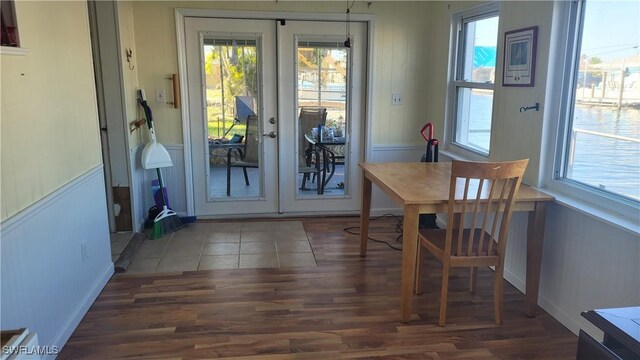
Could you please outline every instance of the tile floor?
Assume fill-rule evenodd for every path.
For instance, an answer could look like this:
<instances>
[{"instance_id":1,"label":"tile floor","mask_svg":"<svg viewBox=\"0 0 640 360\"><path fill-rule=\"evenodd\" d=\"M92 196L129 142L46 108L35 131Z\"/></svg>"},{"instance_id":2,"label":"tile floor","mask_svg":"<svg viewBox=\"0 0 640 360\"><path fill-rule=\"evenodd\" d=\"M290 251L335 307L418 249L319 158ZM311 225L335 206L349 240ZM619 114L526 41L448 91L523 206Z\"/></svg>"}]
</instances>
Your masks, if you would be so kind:
<instances>
[{"instance_id":1,"label":"tile floor","mask_svg":"<svg viewBox=\"0 0 640 360\"><path fill-rule=\"evenodd\" d=\"M112 261L115 262L126 247L132 238L134 234L133 232L117 232L115 233L111 233L110 236L111 247Z\"/></svg>"},{"instance_id":2,"label":"tile floor","mask_svg":"<svg viewBox=\"0 0 640 360\"><path fill-rule=\"evenodd\" d=\"M196 222L174 233L155 240L146 240L140 248L126 273L137 273L170 272L219 269L250 268L269 268L307 266L315 267L317 264L302 223L298 221L271 221L269 222L232 222L218 223Z\"/></svg>"}]
</instances>

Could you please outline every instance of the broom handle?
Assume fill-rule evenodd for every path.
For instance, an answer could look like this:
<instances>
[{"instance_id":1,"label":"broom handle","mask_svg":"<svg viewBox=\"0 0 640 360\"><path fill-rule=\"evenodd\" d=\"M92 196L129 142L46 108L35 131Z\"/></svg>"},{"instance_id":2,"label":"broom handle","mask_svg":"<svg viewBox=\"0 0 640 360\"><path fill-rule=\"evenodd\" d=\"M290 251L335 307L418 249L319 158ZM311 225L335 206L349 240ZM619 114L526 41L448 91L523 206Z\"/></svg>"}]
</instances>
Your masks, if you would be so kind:
<instances>
[{"instance_id":1,"label":"broom handle","mask_svg":"<svg viewBox=\"0 0 640 360\"><path fill-rule=\"evenodd\" d=\"M161 197L163 208L166 207L168 207L166 200L164 196L164 187L162 175L160 168L156 168L158 180L159 181Z\"/></svg>"}]
</instances>

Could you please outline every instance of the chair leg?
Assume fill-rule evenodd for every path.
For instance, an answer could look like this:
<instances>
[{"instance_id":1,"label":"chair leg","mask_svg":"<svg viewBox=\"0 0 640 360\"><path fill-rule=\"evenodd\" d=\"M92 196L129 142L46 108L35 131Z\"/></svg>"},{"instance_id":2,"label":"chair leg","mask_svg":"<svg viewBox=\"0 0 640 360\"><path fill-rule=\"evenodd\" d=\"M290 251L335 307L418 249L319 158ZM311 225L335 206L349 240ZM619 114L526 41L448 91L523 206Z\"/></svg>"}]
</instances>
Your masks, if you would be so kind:
<instances>
[{"instance_id":1,"label":"chair leg","mask_svg":"<svg viewBox=\"0 0 640 360\"><path fill-rule=\"evenodd\" d=\"M439 322L439 326L443 327L445 326L447 305L448 288L449 276L449 268L448 259L445 259L443 264L442 279L441 296L440 303Z\"/></svg>"},{"instance_id":2,"label":"chair leg","mask_svg":"<svg viewBox=\"0 0 640 360\"><path fill-rule=\"evenodd\" d=\"M245 167L243 167L243 172L246 186L249 186L250 185L247 172L247 168Z\"/></svg>"},{"instance_id":3,"label":"chair leg","mask_svg":"<svg viewBox=\"0 0 640 360\"><path fill-rule=\"evenodd\" d=\"M470 273L469 292L471 293L475 293L476 288L477 272L477 267L471 267L470 269Z\"/></svg>"},{"instance_id":4,"label":"chair leg","mask_svg":"<svg viewBox=\"0 0 640 360\"><path fill-rule=\"evenodd\" d=\"M422 294L422 275L423 271L422 269L425 258L425 253L422 248L422 245L420 244L420 240L418 240L418 246L416 258L417 258L416 271L415 277L414 292L418 295Z\"/></svg>"},{"instance_id":5,"label":"chair leg","mask_svg":"<svg viewBox=\"0 0 640 360\"><path fill-rule=\"evenodd\" d=\"M231 153L232 149L228 149L227 154L227 187L226 192L228 197L230 197L231 177Z\"/></svg>"},{"instance_id":6,"label":"chair leg","mask_svg":"<svg viewBox=\"0 0 640 360\"><path fill-rule=\"evenodd\" d=\"M502 324L503 312L503 269L500 264L496 266L496 270L494 276L494 311L495 321L498 325Z\"/></svg>"},{"instance_id":7,"label":"chair leg","mask_svg":"<svg viewBox=\"0 0 640 360\"><path fill-rule=\"evenodd\" d=\"M230 195L230 188L231 180L230 182L231 174L231 168L229 162L227 165L227 187L226 191L228 198Z\"/></svg>"},{"instance_id":8,"label":"chair leg","mask_svg":"<svg viewBox=\"0 0 640 360\"><path fill-rule=\"evenodd\" d=\"M303 177L301 187L300 189L305 191L306 181L309 176L307 173L303 173Z\"/></svg>"}]
</instances>

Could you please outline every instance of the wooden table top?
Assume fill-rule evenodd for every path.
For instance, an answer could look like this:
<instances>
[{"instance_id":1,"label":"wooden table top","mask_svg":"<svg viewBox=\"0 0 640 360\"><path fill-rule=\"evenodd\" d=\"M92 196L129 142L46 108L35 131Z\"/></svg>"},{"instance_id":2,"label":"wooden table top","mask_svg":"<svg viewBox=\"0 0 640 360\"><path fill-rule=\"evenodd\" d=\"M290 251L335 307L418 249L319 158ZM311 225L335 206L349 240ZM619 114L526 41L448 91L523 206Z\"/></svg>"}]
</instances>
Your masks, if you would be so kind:
<instances>
[{"instance_id":1,"label":"wooden table top","mask_svg":"<svg viewBox=\"0 0 640 360\"><path fill-rule=\"evenodd\" d=\"M406 205L413 204L440 204L448 201L451 169L451 162L428 163L424 162L406 162L372 163L362 162L358 164L364 172L366 177L382 188L390 195ZM522 184L516 198L516 202L554 201L553 197L526 185Z\"/></svg>"}]
</instances>

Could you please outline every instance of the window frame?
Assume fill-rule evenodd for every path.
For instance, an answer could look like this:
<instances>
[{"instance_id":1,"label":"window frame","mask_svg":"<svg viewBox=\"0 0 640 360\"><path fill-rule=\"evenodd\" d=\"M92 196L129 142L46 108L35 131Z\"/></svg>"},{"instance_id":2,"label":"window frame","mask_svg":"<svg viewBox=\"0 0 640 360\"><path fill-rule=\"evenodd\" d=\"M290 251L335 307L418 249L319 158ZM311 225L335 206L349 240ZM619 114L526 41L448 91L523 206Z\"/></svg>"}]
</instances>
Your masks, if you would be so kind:
<instances>
[{"instance_id":1,"label":"window frame","mask_svg":"<svg viewBox=\"0 0 640 360\"><path fill-rule=\"evenodd\" d=\"M485 83L463 80L464 71L465 41L466 34L464 30L464 25L469 22L500 16L500 6L499 2L486 3L452 14L450 23L449 66L446 103L445 126L445 143L446 149L457 155L470 160L487 161L491 152L491 147L489 143L489 151L486 153L455 141L456 129L458 114L458 89L484 89L491 90L495 93L496 88L495 79L493 83ZM492 117L490 133L492 133L494 124L493 119L495 106L492 102L491 119ZM500 48L499 39L500 29L496 41L496 49Z\"/></svg>"},{"instance_id":2,"label":"window frame","mask_svg":"<svg viewBox=\"0 0 640 360\"><path fill-rule=\"evenodd\" d=\"M549 79L553 79L547 87L550 113L547 119L558 119L557 126L553 126L547 141L553 151L547 154L546 173L541 183L542 187L562 197L564 201L579 209L589 208L594 209L606 220L637 232L639 228L638 223L640 216L640 202L569 179L564 176L568 152L568 145L571 140L572 117L574 112L576 91L575 87L578 76L578 69L576 65L580 55L580 46L582 42L584 15L584 0L574 0L569 2L557 2L555 11L559 13L554 45L552 39L552 51L554 46L558 56L550 53L550 70Z\"/></svg>"}]
</instances>

